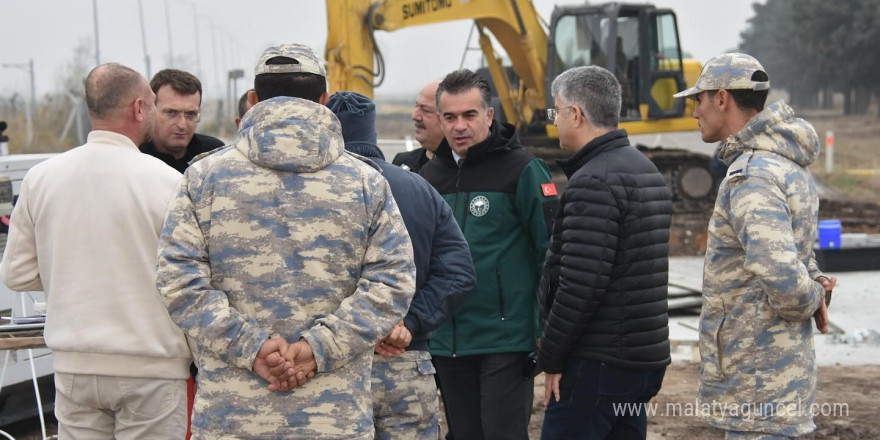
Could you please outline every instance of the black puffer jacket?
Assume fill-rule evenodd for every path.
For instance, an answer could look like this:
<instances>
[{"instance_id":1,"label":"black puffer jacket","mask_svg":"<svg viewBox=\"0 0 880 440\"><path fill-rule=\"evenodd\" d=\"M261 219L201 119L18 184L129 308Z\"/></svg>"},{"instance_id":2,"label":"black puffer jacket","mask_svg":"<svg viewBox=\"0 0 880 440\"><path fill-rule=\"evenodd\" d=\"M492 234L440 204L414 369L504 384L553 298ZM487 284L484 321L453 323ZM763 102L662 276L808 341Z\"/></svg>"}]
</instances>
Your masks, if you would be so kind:
<instances>
[{"instance_id":1,"label":"black puffer jacket","mask_svg":"<svg viewBox=\"0 0 880 440\"><path fill-rule=\"evenodd\" d=\"M592 140L566 161L559 162L570 180L560 202L541 284L542 304L546 322L542 339L539 360L542 370L551 373L560 373L568 359L592 359L625 368L646 370L662 367L670 363L667 304L669 226L671 221L671 195L663 177L646 157L630 144L625 130L615 130Z\"/></svg>"}]
</instances>

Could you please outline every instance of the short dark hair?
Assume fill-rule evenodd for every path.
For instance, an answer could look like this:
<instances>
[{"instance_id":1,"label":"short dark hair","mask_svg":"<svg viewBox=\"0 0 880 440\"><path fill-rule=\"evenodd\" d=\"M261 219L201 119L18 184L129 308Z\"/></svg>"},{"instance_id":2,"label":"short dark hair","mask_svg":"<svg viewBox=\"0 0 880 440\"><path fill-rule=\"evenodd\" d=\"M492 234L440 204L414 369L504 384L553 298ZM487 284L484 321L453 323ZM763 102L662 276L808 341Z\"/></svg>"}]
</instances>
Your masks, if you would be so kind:
<instances>
[{"instance_id":1,"label":"short dark hair","mask_svg":"<svg viewBox=\"0 0 880 440\"><path fill-rule=\"evenodd\" d=\"M465 93L473 88L477 88L480 92L482 104L485 110L489 109L491 105L491 90L488 82L480 75L467 69L461 69L450 73L442 80L438 87L435 98L439 109L439 99L442 93L456 94Z\"/></svg>"},{"instance_id":2,"label":"short dark hair","mask_svg":"<svg viewBox=\"0 0 880 440\"><path fill-rule=\"evenodd\" d=\"M151 89L158 95L159 89L163 86L168 85L177 93L184 96L188 96L199 92L199 99L201 105L202 91L201 83L197 77L185 71L174 69L163 69L155 74L150 82Z\"/></svg>"},{"instance_id":3,"label":"short dark hair","mask_svg":"<svg viewBox=\"0 0 880 440\"><path fill-rule=\"evenodd\" d=\"M259 101L264 101L278 96L300 98L318 102L320 98L327 90L326 78L320 75L304 72L296 72L294 73L267 73L256 75L254 82L254 89ZM265 64L298 64L298 61L292 58L279 56L267 60Z\"/></svg>"},{"instance_id":4,"label":"short dark hair","mask_svg":"<svg viewBox=\"0 0 880 440\"><path fill-rule=\"evenodd\" d=\"M734 89L732 90L727 90L731 95L738 108L743 111L753 110L759 112L763 110L768 96L769 90L762 90ZM754 72L751 78L752 81L769 81L769 76L763 71L758 70Z\"/></svg>"},{"instance_id":5,"label":"short dark hair","mask_svg":"<svg viewBox=\"0 0 880 440\"><path fill-rule=\"evenodd\" d=\"M255 89L251 89L247 91L240 97L238 104L238 114L240 118L243 117L247 110L247 102L248 94L249 92L254 90Z\"/></svg>"},{"instance_id":6,"label":"short dark hair","mask_svg":"<svg viewBox=\"0 0 880 440\"><path fill-rule=\"evenodd\" d=\"M128 103L124 101L129 99L139 92L138 86L143 80L140 74L132 69L117 63L108 63L97 67L90 72L85 81L85 98L89 112L95 117L100 118L107 117L113 109Z\"/></svg>"}]
</instances>

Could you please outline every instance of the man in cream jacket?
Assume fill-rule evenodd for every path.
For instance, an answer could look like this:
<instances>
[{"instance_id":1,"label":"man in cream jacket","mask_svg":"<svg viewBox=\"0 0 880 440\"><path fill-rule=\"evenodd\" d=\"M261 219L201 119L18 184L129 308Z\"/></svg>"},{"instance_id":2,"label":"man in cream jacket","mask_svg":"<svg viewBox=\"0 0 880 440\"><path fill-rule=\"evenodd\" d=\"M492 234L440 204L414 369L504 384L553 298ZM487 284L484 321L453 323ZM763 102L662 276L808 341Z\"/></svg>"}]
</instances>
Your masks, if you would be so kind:
<instances>
[{"instance_id":1,"label":"man in cream jacket","mask_svg":"<svg viewBox=\"0 0 880 440\"><path fill-rule=\"evenodd\" d=\"M93 129L86 144L52 158L32 168L22 182L20 195L12 215L7 244L0 268L0 279L10 288L18 291L45 290L48 305L44 339L54 356L56 394L55 409L61 438L114 438L118 439L185 438L187 421L186 382L192 357L183 333L170 318L155 288L158 239L166 209L182 176L156 158L139 153L137 146L147 141L156 117L155 96L145 78L126 66L112 63L96 67L86 79L85 94Z\"/></svg>"}]
</instances>

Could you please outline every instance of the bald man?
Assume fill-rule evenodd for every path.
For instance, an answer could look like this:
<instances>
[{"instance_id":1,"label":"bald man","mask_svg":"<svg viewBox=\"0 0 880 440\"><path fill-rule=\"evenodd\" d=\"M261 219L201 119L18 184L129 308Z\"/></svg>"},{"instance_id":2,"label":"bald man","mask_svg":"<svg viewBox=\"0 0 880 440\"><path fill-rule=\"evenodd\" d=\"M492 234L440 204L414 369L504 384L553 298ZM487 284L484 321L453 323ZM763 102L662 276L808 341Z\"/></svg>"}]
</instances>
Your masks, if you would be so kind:
<instances>
[{"instance_id":1,"label":"bald man","mask_svg":"<svg viewBox=\"0 0 880 440\"><path fill-rule=\"evenodd\" d=\"M440 124L440 118L437 111L436 94L440 81L432 81L423 88L416 100L416 104L411 117L414 123L415 131L414 136L423 147L414 150L397 154L392 161L392 163L410 171L417 173L426 162L433 158L435 151L444 137Z\"/></svg>"},{"instance_id":2,"label":"bald man","mask_svg":"<svg viewBox=\"0 0 880 440\"><path fill-rule=\"evenodd\" d=\"M89 133L87 143L32 167L22 182L20 195L12 215L6 248L0 267L0 278L12 291L46 291L48 313L44 332L46 344L54 354L56 398L55 405L59 438L92 439L184 438L186 431L186 383L192 358L184 335L170 318L156 290L158 236L163 224L165 211L181 176L157 158L139 153L138 146L148 140L156 118L155 95L143 75L117 63L98 65L86 78L85 95L93 130Z\"/></svg>"}]
</instances>

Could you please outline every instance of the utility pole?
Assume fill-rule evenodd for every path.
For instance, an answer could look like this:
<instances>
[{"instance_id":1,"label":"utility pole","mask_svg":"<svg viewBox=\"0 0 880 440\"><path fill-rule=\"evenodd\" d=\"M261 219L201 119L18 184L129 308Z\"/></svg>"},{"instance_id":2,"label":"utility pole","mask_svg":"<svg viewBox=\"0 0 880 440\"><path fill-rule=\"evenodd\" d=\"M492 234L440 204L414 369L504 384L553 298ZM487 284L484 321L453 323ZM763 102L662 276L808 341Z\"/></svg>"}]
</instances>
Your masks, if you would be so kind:
<instances>
[{"instance_id":1,"label":"utility pole","mask_svg":"<svg viewBox=\"0 0 880 440\"><path fill-rule=\"evenodd\" d=\"M237 110L235 107L234 103L237 102L238 96L238 90L237 86L238 80L244 77L244 71L241 69L233 69L228 72L228 79L229 83L228 88L230 107L230 116L235 117Z\"/></svg>"},{"instance_id":2,"label":"utility pole","mask_svg":"<svg viewBox=\"0 0 880 440\"><path fill-rule=\"evenodd\" d=\"M142 42L142 47L144 56L146 72L146 76L148 79L152 77L151 70L150 55L149 57L147 46L145 28L143 13L143 5L142 0L138 0L139 16L141 32Z\"/></svg>"},{"instance_id":3,"label":"utility pole","mask_svg":"<svg viewBox=\"0 0 880 440\"><path fill-rule=\"evenodd\" d=\"M201 81L202 73L201 67L200 46L199 42L198 19L197 8L195 3L190 1L180 1L183 3L187 4L191 6L193 11L193 22L195 41L194 39L195 47L196 69L196 75Z\"/></svg>"},{"instance_id":4,"label":"utility pole","mask_svg":"<svg viewBox=\"0 0 880 440\"><path fill-rule=\"evenodd\" d=\"M97 0L93 0L93 13L95 44L96 66L101 64L100 59L99 32L98 17L97 4Z\"/></svg>"},{"instance_id":5,"label":"utility pole","mask_svg":"<svg viewBox=\"0 0 880 440\"><path fill-rule=\"evenodd\" d=\"M164 0L165 9L166 29L167 33L168 49L168 67L173 69L174 65L173 47L172 40L172 33L171 29L170 18L169 5L168 0Z\"/></svg>"},{"instance_id":6,"label":"utility pole","mask_svg":"<svg viewBox=\"0 0 880 440\"><path fill-rule=\"evenodd\" d=\"M29 73L30 87L30 99L26 107L26 142L27 146L31 146L33 141L33 117L36 107L36 99L34 73L34 68L33 59L30 59L29 63L8 63L0 64L0 67L5 68L16 68L25 70Z\"/></svg>"},{"instance_id":7,"label":"utility pole","mask_svg":"<svg viewBox=\"0 0 880 440\"><path fill-rule=\"evenodd\" d=\"M199 41L198 18L196 7L195 3L190 3L192 7L193 11L193 21L195 37L195 44L197 69L197 75L200 79L202 78L201 61L201 54Z\"/></svg>"},{"instance_id":8,"label":"utility pole","mask_svg":"<svg viewBox=\"0 0 880 440\"><path fill-rule=\"evenodd\" d=\"M211 35L212 59L214 92L216 93L220 88L218 73L219 72L223 71L223 67L219 64L217 52L217 44L216 39L215 26L212 17L202 16L200 17L208 21Z\"/></svg>"}]
</instances>

